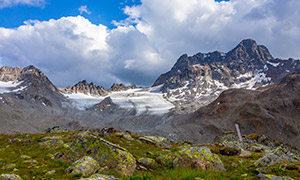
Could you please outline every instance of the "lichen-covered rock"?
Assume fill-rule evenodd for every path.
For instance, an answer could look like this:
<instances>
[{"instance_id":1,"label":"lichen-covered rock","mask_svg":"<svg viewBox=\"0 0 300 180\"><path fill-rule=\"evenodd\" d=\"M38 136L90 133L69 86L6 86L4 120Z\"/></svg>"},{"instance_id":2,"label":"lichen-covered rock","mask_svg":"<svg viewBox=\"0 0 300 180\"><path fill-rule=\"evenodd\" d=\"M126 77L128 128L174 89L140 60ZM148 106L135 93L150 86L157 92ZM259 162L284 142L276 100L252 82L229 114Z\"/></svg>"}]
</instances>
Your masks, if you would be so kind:
<instances>
[{"instance_id":1,"label":"lichen-covered rock","mask_svg":"<svg viewBox=\"0 0 300 180\"><path fill-rule=\"evenodd\" d=\"M22 180L22 179L19 175L11 174L1 174L0 176L0 180Z\"/></svg>"},{"instance_id":2,"label":"lichen-covered rock","mask_svg":"<svg viewBox=\"0 0 300 180\"><path fill-rule=\"evenodd\" d=\"M51 170L47 172L46 175L50 176L55 174L56 172L56 170Z\"/></svg>"},{"instance_id":3,"label":"lichen-covered rock","mask_svg":"<svg viewBox=\"0 0 300 180\"><path fill-rule=\"evenodd\" d=\"M159 147L171 147L172 143L172 141L170 139L162 137L156 136L143 136L145 137L141 137L138 139L146 143L155 145Z\"/></svg>"},{"instance_id":4,"label":"lichen-covered rock","mask_svg":"<svg viewBox=\"0 0 300 180\"><path fill-rule=\"evenodd\" d=\"M155 168L157 165L156 161L154 159L148 158L140 158L138 161L138 163L142 165L143 166L151 168Z\"/></svg>"},{"instance_id":5,"label":"lichen-covered rock","mask_svg":"<svg viewBox=\"0 0 300 180\"><path fill-rule=\"evenodd\" d=\"M185 146L181 146L178 151L174 153L170 153L165 155L160 156L156 159L162 164L172 166L176 168L191 168L207 170L220 171L225 171L224 165L218 155L212 153L208 147L199 147Z\"/></svg>"},{"instance_id":6,"label":"lichen-covered rock","mask_svg":"<svg viewBox=\"0 0 300 180\"><path fill-rule=\"evenodd\" d=\"M45 132L48 133L59 133L66 132L68 131L64 129L59 126L54 126L54 127L46 129Z\"/></svg>"},{"instance_id":7,"label":"lichen-covered rock","mask_svg":"<svg viewBox=\"0 0 300 180\"><path fill-rule=\"evenodd\" d=\"M16 164L12 163L8 164L7 165L2 168L4 169L12 169L16 167Z\"/></svg>"},{"instance_id":8,"label":"lichen-covered rock","mask_svg":"<svg viewBox=\"0 0 300 180\"><path fill-rule=\"evenodd\" d=\"M106 166L114 170L123 175L132 175L135 170L136 166L136 161L132 154L125 149L119 146L105 140L96 135L97 133L85 131L80 133L75 136L75 141L70 144L70 147L66 153L67 159L75 159L87 154L99 162L102 166Z\"/></svg>"},{"instance_id":9,"label":"lichen-covered rock","mask_svg":"<svg viewBox=\"0 0 300 180\"><path fill-rule=\"evenodd\" d=\"M31 159L31 157L27 155L21 155L20 158L23 159Z\"/></svg>"},{"instance_id":10,"label":"lichen-covered rock","mask_svg":"<svg viewBox=\"0 0 300 180\"><path fill-rule=\"evenodd\" d=\"M121 180L117 178L116 178L113 176L104 175L100 174L95 174L90 177L88 178L82 178L79 180Z\"/></svg>"},{"instance_id":11,"label":"lichen-covered rock","mask_svg":"<svg viewBox=\"0 0 300 180\"><path fill-rule=\"evenodd\" d=\"M267 166L272 165L281 161L285 161L294 162L299 161L299 157L295 154L290 152L290 151L283 147L279 147L275 149L269 152L268 152L261 158L256 161L255 164L258 167L263 167Z\"/></svg>"},{"instance_id":12,"label":"lichen-covered rock","mask_svg":"<svg viewBox=\"0 0 300 180\"><path fill-rule=\"evenodd\" d=\"M240 149L240 153L239 156L244 157L248 157L252 155L252 153L243 149Z\"/></svg>"},{"instance_id":13,"label":"lichen-covered rock","mask_svg":"<svg viewBox=\"0 0 300 180\"><path fill-rule=\"evenodd\" d=\"M95 160L92 158L88 156L86 156L74 162L66 171L69 174L80 174L84 177L88 177L95 173L100 167L99 163Z\"/></svg>"},{"instance_id":14,"label":"lichen-covered rock","mask_svg":"<svg viewBox=\"0 0 300 180\"><path fill-rule=\"evenodd\" d=\"M55 139L51 140L49 140L42 142L39 143L40 146L45 146L49 148L53 146L60 147L58 146L63 146L64 144L65 143L61 140Z\"/></svg>"},{"instance_id":15,"label":"lichen-covered rock","mask_svg":"<svg viewBox=\"0 0 300 180\"><path fill-rule=\"evenodd\" d=\"M260 174L257 176L261 179L259 180L294 180L294 179L287 177L281 177L273 175L267 174Z\"/></svg>"}]
</instances>

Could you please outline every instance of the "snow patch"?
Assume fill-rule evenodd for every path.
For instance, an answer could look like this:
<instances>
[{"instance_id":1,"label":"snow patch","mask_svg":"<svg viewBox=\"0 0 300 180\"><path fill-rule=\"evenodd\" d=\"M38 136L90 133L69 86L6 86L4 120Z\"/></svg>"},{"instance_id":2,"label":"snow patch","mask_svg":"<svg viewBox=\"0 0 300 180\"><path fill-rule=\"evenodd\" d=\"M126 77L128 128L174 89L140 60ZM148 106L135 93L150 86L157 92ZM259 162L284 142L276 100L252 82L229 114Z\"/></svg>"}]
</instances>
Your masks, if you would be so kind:
<instances>
[{"instance_id":1,"label":"snow patch","mask_svg":"<svg viewBox=\"0 0 300 180\"><path fill-rule=\"evenodd\" d=\"M71 103L72 107L76 108L80 110L85 110L87 108L91 107L96 104L101 102L105 97L97 97L89 95L82 93L74 93L70 94L62 94L71 100Z\"/></svg>"},{"instance_id":2,"label":"snow patch","mask_svg":"<svg viewBox=\"0 0 300 180\"><path fill-rule=\"evenodd\" d=\"M132 109L132 108L136 109L138 115L139 114L147 113L154 114L162 114L167 113L170 109L174 107L174 105L168 101L163 97L164 93L154 93L153 88L143 89L138 88L140 89L130 89L126 91L114 92L113 92L109 95L113 102L118 105L122 108Z\"/></svg>"},{"instance_id":3,"label":"snow patch","mask_svg":"<svg viewBox=\"0 0 300 180\"><path fill-rule=\"evenodd\" d=\"M99 103L107 97L109 97L112 99L113 103L117 104L120 108L129 109L136 109L137 114L149 113L150 114L162 114L167 113L170 109L174 107L174 105L163 97L164 95L163 93L159 93L160 89L161 89L162 85L150 88L143 88L131 89L124 91L111 92L109 95L105 96L97 97L80 93L67 94L63 94L71 100L71 105L75 108L80 110L84 110L93 106Z\"/></svg>"},{"instance_id":4,"label":"snow patch","mask_svg":"<svg viewBox=\"0 0 300 180\"><path fill-rule=\"evenodd\" d=\"M275 67L277 67L280 63L281 62L277 63L272 63L268 61L267 62L267 63Z\"/></svg>"},{"instance_id":5,"label":"snow patch","mask_svg":"<svg viewBox=\"0 0 300 180\"><path fill-rule=\"evenodd\" d=\"M16 92L24 89L27 87L22 88L24 87L21 87L17 89L14 90L14 88L15 88L24 82L22 81L19 82L11 81L6 82L0 81L0 94L7 93Z\"/></svg>"}]
</instances>

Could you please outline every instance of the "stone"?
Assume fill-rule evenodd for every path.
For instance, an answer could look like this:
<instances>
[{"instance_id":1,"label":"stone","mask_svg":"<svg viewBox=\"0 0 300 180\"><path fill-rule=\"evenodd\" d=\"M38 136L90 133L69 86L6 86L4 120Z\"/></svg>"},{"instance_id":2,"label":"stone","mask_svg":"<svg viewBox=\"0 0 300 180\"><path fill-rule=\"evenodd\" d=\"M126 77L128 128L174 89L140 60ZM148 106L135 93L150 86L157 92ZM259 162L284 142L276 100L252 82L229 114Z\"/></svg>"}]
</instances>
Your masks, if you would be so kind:
<instances>
[{"instance_id":1,"label":"stone","mask_svg":"<svg viewBox=\"0 0 300 180\"><path fill-rule=\"evenodd\" d=\"M55 140L49 140L42 142L39 143L40 146L45 146L49 148L51 148L51 146L56 146L57 147L65 145L63 144L65 143L61 140L53 139Z\"/></svg>"},{"instance_id":2,"label":"stone","mask_svg":"<svg viewBox=\"0 0 300 180\"><path fill-rule=\"evenodd\" d=\"M225 171L224 165L218 155L212 153L208 147L199 147L185 146L181 146L177 152L169 153L168 154L159 156L157 159L158 162L164 165L170 165L175 168L190 168L206 170L219 171Z\"/></svg>"},{"instance_id":3,"label":"stone","mask_svg":"<svg viewBox=\"0 0 300 180\"><path fill-rule=\"evenodd\" d=\"M23 159L31 159L31 157L27 155L21 155L20 158Z\"/></svg>"},{"instance_id":4,"label":"stone","mask_svg":"<svg viewBox=\"0 0 300 180\"><path fill-rule=\"evenodd\" d=\"M143 166L150 168L155 168L157 165L156 161L154 159L148 158L141 158L138 160L139 161L137 162Z\"/></svg>"},{"instance_id":5,"label":"stone","mask_svg":"<svg viewBox=\"0 0 300 180\"><path fill-rule=\"evenodd\" d=\"M56 170L52 170L50 171L49 171L45 174L49 176L50 176L55 174L56 172Z\"/></svg>"},{"instance_id":6,"label":"stone","mask_svg":"<svg viewBox=\"0 0 300 180\"><path fill-rule=\"evenodd\" d=\"M11 174L1 174L0 176L0 180L22 180L22 179L19 175Z\"/></svg>"},{"instance_id":7,"label":"stone","mask_svg":"<svg viewBox=\"0 0 300 180\"><path fill-rule=\"evenodd\" d=\"M11 164L6 164L8 165L4 166L4 169L11 169L16 167L16 164L12 163L9 163Z\"/></svg>"},{"instance_id":8,"label":"stone","mask_svg":"<svg viewBox=\"0 0 300 180\"><path fill-rule=\"evenodd\" d=\"M35 164L39 163L35 160L26 160L22 162L25 162L23 163L31 164Z\"/></svg>"},{"instance_id":9,"label":"stone","mask_svg":"<svg viewBox=\"0 0 300 180\"><path fill-rule=\"evenodd\" d=\"M88 178L82 178L79 180L121 180L117 178L116 178L113 176L99 174L95 174L93 175Z\"/></svg>"},{"instance_id":10,"label":"stone","mask_svg":"<svg viewBox=\"0 0 300 180\"><path fill-rule=\"evenodd\" d=\"M298 156L290 152L286 148L282 147L279 147L269 152L265 153L263 157L257 160L254 164L258 167L263 167L275 164L281 161L285 161L294 162L299 161Z\"/></svg>"},{"instance_id":11,"label":"stone","mask_svg":"<svg viewBox=\"0 0 300 180\"><path fill-rule=\"evenodd\" d=\"M240 153L239 156L244 157L248 157L252 155L252 153L246 150L242 149L240 149Z\"/></svg>"},{"instance_id":12,"label":"stone","mask_svg":"<svg viewBox=\"0 0 300 180\"><path fill-rule=\"evenodd\" d=\"M135 170L136 166L136 161L132 154L130 153L124 148L103 139L99 137L96 133L85 131L75 135L75 141L72 142L69 149L65 155L67 158L71 159L79 158L88 153L90 157L94 158L96 160L103 166L108 166L108 168L113 170L125 176L132 175Z\"/></svg>"},{"instance_id":13,"label":"stone","mask_svg":"<svg viewBox=\"0 0 300 180\"><path fill-rule=\"evenodd\" d=\"M45 132L48 133L61 133L66 132L68 131L64 129L59 126L54 126L54 127L46 129Z\"/></svg>"},{"instance_id":14,"label":"stone","mask_svg":"<svg viewBox=\"0 0 300 180\"><path fill-rule=\"evenodd\" d=\"M257 176L261 179L259 180L294 180L294 179L287 177L281 177L269 174L260 174Z\"/></svg>"},{"instance_id":15,"label":"stone","mask_svg":"<svg viewBox=\"0 0 300 180\"><path fill-rule=\"evenodd\" d=\"M92 158L88 156L84 156L84 157L74 162L66 171L69 174L81 174L83 178L84 177L88 177L95 173L100 167L99 163L95 160Z\"/></svg>"}]
</instances>

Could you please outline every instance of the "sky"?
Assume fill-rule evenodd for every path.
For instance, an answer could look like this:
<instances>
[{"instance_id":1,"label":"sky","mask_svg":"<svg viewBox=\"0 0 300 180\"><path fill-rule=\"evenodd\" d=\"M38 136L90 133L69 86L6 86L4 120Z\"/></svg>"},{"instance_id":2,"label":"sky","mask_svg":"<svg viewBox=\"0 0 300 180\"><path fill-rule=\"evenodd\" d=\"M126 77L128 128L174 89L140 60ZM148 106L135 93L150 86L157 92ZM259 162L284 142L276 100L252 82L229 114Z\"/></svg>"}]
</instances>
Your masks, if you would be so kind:
<instances>
[{"instance_id":1,"label":"sky","mask_svg":"<svg viewBox=\"0 0 300 180\"><path fill-rule=\"evenodd\" d=\"M300 0L229 0L225 1L205 0L73 0L0 0L0 65L25 67L32 64L44 72L54 84L60 87L72 85L84 79L109 88L113 83L136 84L140 86L151 86L159 75L168 71L182 54L192 55L199 52L209 52L217 50L226 52L233 48L242 40L248 38L256 39L257 43L267 46L274 57L300 59Z\"/></svg>"}]
</instances>

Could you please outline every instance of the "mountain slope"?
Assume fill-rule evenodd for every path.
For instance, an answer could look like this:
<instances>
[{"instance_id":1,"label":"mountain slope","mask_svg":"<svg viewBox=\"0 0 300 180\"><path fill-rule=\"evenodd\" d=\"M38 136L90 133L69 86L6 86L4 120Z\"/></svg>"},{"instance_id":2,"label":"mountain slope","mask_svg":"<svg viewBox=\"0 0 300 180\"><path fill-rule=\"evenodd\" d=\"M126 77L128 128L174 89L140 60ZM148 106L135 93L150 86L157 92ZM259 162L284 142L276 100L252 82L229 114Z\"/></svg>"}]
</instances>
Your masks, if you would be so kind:
<instances>
[{"instance_id":1,"label":"mountain slope","mask_svg":"<svg viewBox=\"0 0 300 180\"><path fill-rule=\"evenodd\" d=\"M207 106L201 108L197 111L182 119L178 119L173 124L183 135L192 139L195 141L211 141L217 135L234 129L234 124L238 123L243 134L255 132L259 134L265 134L274 139L289 143L299 148L300 135L299 137L300 129L300 73L294 73L285 77L280 83L262 90L229 89L221 93L221 94L217 99Z\"/></svg>"}]
</instances>

